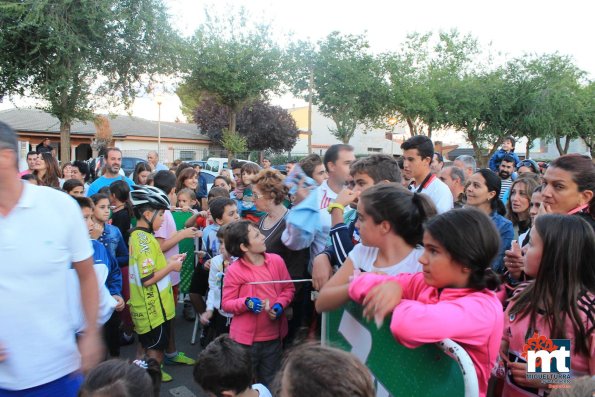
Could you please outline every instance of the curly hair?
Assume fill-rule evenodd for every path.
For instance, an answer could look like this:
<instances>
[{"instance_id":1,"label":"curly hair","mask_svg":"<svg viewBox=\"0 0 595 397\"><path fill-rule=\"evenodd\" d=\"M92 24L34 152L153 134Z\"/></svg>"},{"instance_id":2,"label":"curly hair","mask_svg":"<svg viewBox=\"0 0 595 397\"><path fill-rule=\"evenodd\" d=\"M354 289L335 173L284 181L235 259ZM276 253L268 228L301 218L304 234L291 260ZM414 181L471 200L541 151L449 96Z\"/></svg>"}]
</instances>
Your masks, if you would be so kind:
<instances>
[{"instance_id":1,"label":"curly hair","mask_svg":"<svg viewBox=\"0 0 595 397\"><path fill-rule=\"evenodd\" d=\"M253 180L252 184L258 187L259 190L269 198L274 200L275 205L281 204L288 194L288 189L284 182L284 176L279 171L272 169L262 169Z\"/></svg>"}]
</instances>

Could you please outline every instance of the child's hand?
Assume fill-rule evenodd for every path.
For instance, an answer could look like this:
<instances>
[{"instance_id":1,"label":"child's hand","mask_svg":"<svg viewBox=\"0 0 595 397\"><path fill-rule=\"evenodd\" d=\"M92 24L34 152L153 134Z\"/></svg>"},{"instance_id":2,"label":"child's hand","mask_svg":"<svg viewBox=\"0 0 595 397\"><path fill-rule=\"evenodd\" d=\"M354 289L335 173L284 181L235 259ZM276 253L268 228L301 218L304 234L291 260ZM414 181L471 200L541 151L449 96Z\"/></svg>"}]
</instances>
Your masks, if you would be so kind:
<instances>
[{"instance_id":1,"label":"child's hand","mask_svg":"<svg viewBox=\"0 0 595 397\"><path fill-rule=\"evenodd\" d=\"M208 260L203 264L203 268L206 270L210 270L211 264L211 259Z\"/></svg>"},{"instance_id":2,"label":"child's hand","mask_svg":"<svg viewBox=\"0 0 595 397\"><path fill-rule=\"evenodd\" d=\"M345 207L352 203L353 201L359 197L360 193L361 192L354 192L353 190L346 188L344 188L339 194L335 200L335 203L342 205Z\"/></svg>"},{"instance_id":3,"label":"child's hand","mask_svg":"<svg viewBox=\"0 0 595 397\"><path fill-rule=\"evenodd\" d=\"M275 320L279 318L282 314L283 312L283 308L281 304L280 303L276 303L268 310L268 314L271 320Z\"/></svg>"},{"instance_id":4,"label":"child's hand","mask_svg":"<svg viewBox=\"0 0 595 397\"><path fill-rule=\"evenodd\" d=\"M183 238L187 238L202 237L202 231L201 231L194 227L189 227L191 228L186 228L180 231L181 235L182 233Z\"/></svg>"},{"instance_id":5,"label":"child's hand","mask_svg":"<svg viewBox=\"0 0 595 397\"><path fill-rule=\"evenodd\" d=\"M186 205L181 208L181 211L186 212L193 212L193 210L190 206Z\"/></svg>"},{"instance_id":6,"label":"child's hand","mask_svg":"<svg viewBox=\"0 0 595 397\"><path fill-rule=\"evenodd\" d=\"M508 270L510 274L510 276L517 280L519 280L524 269L524 263L522 255L521 249L517 241L512 241L511 249L506 251L505 252L504 264Z\"/></svg>"},{"instance_id":7,"label":"child's hand","mask_svg":"<svg viewBox=\"0 0 595 397\"><path fill-rule=\"evenodd\" d=\"M118 312L122 311L124 309L125 305L123 298L118 295L113 295L111 296L115 299L117 303L115 309Z\"/></svg>"},{"instance_id":8,"label":"child's hand","mask_svg":"<svg viewBox=\"0 0 595 397\"><path fill-rule=\"evenodd\" d=\"M170 266L173 271L180 271L182 267L182 265L186 257L185 253L181 254L178 254L171 257L168 262L168 266Z\"/></svg>"},{"instance_id":9,"label":"child's hand","mask_svg":"<svg viewBox=\"0 0 595 397\"><path fill-rule=\"evenodd\" d=\"M519 386L527 388L543 388L544 386L540 379L527 379L527 363L517 362L509 362L507 366L511 374L513 379Z\"/></svg>"},{"instance_id":10,"label":"child's hand","mask_svg":"<svg viewBox=\"0 0 595 397\"><path fill-rule=\"evenodd\" d=\"M249 297L245 299L245 304L248 309L254 313L258 313L257 314L261 312L263 307L263 303L262 300L256 297Z\"/></svg>"},{"instance_id":11,"label":"child's hand","mask_svg":"<svg viewBox=\"0 0 595 397\"><path fill-rule=\"evenodd\" d=\"M200 259L201 259L205 257L206 256L206 252L201 250L202 251L199 251L197 252L199 260Z\"/></svg>"},{"instance_id":12,"label":"child's hand","mask_svg":"<svg viewBox=\"0 0 595 397\"><path fill-rule=\"evenodd\" d=\"M379 328L380 327L384 318L394 310L394 309L400 302L402 294L402 288L396 281L390 281L376 286L369 291L363 302L364 310L363 315L369 320L375 319L374 320Z\"/></svg>"},{"instance_id":13,"label":"child's hand","mask_svg":"<svg viewBox=\"0 0 595 397\"><path fill-rule=\"evenodd\" d=\"M242 200L243 198L243 192L237 192L235 195L237 199Z\"/></svg>"},{"instance_id":14,"label":"child's hand","mask_svg":"<svg viewBox=\"0 0 595 397\"><path fill-rule=\"evenodd\" d=\"M213 315L213 311L212 310L208 310L206 311L200 315L200 321L202 325L208 325Z\"/></svg>"}]
</instances>

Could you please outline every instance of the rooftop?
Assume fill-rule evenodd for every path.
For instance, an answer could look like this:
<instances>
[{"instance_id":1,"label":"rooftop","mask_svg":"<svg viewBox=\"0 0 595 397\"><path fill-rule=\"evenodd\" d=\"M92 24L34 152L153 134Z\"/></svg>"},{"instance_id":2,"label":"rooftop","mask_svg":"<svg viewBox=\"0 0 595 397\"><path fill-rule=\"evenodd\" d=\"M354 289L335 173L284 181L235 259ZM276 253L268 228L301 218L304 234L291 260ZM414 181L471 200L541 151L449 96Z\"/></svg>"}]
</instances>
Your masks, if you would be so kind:
<instances>
[{"instance_id":1,"label":"rooftop","mask_svg":"<svg viewBox=\"0 0 595 397\"><path fill-rule=\"evenodd\" d=\"M37 109L15 109L0 110L0 121L4 122L17 131L25 132L60 133L60 123L58 119L50 114ZM114 138L123 138L128 136L145 137L157 137L158 123L159 122L131 116L117 115L108 117ZM201 134L196 124L168 122L161 121L161 138L211 140L208 136ZM95 124L91 121L86 122L74 121L71 127L71 134L90 135L95 135Z\"/></svg>"}]
</instances>

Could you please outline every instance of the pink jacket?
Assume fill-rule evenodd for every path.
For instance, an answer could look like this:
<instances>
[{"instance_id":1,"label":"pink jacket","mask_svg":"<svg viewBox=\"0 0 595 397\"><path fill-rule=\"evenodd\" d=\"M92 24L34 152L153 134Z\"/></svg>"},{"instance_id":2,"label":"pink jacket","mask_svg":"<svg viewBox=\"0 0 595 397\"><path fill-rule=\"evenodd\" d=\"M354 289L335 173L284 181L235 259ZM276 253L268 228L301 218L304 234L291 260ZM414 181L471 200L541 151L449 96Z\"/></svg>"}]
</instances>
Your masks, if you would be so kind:
<instances>
[{"instance_id":1,"label":"pink jacket","mask_svg":"<svg viewBox=\"0 0 595 397\"><path fill-rule=\"evenodd\" d=\"M266 329L257 329L257 316L268 316L264 309L258 315L249 311L245 304L246 298L262 296L260 285L250 285L246 283L258 281L291 280L289 273L283 260L280 255L265 253L265 264L271 275L271 280L256 280L252 270L255 266L242 259L238 259L230 265L225 275L221 308L225 311L234 315L230 328L230 337L237 342L246 345L252 345L256 338L260 335L278 334L281 339L287 335L287 321L284 312L279 320L268 320ZM270 307L279 302L285 310L292 301L295 290L293 283L273 284L277 295L276 299L270 301Z\"/></svg>"},{"instance_id":2,"label":"pink jacket","mask_svg":"<svg viewBox=\"0 0 595 397\"><path fill-rule=\"evenodd\" d=\"M474 363L478 378L480 396L486 396L489 377L497 359L502 336L503 308L495 293L486 289L480 291L463 288L446 288L439 290L425 283L423 273L403 274L395 276L389 276L374 274L366 274L356 278L351 284L349 290L350 297L360 304L366 295L374 286L390 281L397 281L403 289L402 299L393 312L390 328L397 341L409 348L414 348L423 344L434 343L449 338L458 343L465 349Z\"/></svg>"}]
</instances>

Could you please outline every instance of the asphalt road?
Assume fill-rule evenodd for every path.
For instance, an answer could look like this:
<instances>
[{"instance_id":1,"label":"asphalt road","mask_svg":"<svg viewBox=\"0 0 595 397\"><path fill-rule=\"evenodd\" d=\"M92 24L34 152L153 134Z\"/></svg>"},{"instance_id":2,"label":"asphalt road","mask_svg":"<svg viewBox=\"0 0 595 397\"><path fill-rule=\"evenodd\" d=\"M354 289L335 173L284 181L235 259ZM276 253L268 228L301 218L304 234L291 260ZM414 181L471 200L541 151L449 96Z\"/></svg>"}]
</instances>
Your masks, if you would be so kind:
<instances>
[{"instance_id":1,"label":"asphalt road","mask_svg":"<svg viewBox=\"0 0 595 397\"><path fill-rule=\"evenodd\" d=\"M194 381L192 376L193 366L176 365L174 366L165 366L165 371L169 373L173 378L173 382L163 383L161 387L161 397L207 397L206 395ZM177 310L177 315L175 319L175 334L176 346L178 350L183 352L189 357L195 359L201 350L198 340L200 333L200 327L198 332L196 344L191 346L191 339L194 323L185 320L182 316L182 305L178 303ZM127 359L135 359L137 346L137 343L127 346L123 346L121 350L121 357Z\"/></svg>"}]
</instances>

